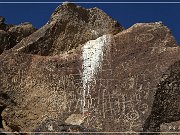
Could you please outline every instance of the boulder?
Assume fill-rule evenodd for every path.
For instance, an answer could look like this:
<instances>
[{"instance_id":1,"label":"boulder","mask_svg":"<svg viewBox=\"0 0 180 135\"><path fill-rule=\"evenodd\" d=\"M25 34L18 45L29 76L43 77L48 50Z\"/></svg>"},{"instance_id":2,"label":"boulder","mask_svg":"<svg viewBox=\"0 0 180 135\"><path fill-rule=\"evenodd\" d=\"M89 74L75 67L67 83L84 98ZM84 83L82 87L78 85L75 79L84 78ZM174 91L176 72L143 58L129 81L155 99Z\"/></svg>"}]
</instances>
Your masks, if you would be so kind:
<instances>
[{"instance_id":1,"label":"boulder","mask_svg":"<svg viewBox=\"0 0 180 135\"><path fill-rule=\"evenodd\" d=\"M79 133L88 132L119 132L135 132L145 134L148 132L155 132L164 131L163 124L179 121L179 98L179 73L180 49L170 31L162 22L148 23L139 23L134 25L126 30L119 24L99 9L95 8L89 9L82 8L73 4L66 3L58 7L52 15L49 22L43 27L24 39L14 47L0 55L0 91L1 115L4 122L3 127L7 127L16 132L75 132Z\"/></svg>"}]
</instances>

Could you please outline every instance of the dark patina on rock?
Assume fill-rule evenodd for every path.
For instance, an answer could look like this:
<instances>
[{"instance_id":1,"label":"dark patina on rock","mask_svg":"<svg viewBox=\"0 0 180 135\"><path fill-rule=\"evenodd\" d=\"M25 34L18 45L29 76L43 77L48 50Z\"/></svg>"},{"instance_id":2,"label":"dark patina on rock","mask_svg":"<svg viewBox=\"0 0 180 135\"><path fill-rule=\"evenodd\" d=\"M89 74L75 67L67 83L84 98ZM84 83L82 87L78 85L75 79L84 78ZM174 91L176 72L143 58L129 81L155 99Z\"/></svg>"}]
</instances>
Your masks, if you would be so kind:
<instances>
[{"instance_id":1,"label":"dark patina on rock","mask_svg":"<svg viewBox=\"0 0 180 135\"><path fill-rule=\"evenodd\" d=\"M84 44L86 42L90 40L95 39L105 34L109 34L110 33L115 34L123 30L123 27L120 25L105 13L101 10L97 8L85 9L74 4L70 3L66 3L57 8L50 18L50 20L47 24L27 38L22 42L15 47L14 49L15 49L19 52L24 52L30 54L35 54L43 56L50 56L58 55L70 50L77 48L80 44Z\"/></svg>"},{"instance_id":2,"label":"dark patina on rock","mask_svg":"<svg viewBox=\"0 0 180 135\"><path fill-rule=\"evenodd\" d=\"M28 36L34 32L37 30L31 25L33 24L28 23L24 23L19 25L5 24L5 19L4 17L0 17L0 54L4 52L6 50L8 50L12 48L24 38Z\"/></svg>"},{"instance_id":3,"label":"dark patina on rock","mask_svg":"<svg viewBox=\"0 0 180 135\"><path fill-rule=\"evenodd\" d=\"M98 132L134 132L146 134L142 132L155 132L164 131L164 123L174 123L178 124L180 111L179 108L180 96L179 89L179 71L180 49L171 33L169 29L160 22L152 23L139 23L134 25L126 30L119 24L99 9L95 8L89 9L85 9L70 3L66 3L58 7L52 15L49 22L44 26L32 34L22 40L13 48L3 53L0 57L0 97L2 122L2 126L6 131L29 132L81 132L94 132L94 134Z\"/></svg>"}]
</instances>

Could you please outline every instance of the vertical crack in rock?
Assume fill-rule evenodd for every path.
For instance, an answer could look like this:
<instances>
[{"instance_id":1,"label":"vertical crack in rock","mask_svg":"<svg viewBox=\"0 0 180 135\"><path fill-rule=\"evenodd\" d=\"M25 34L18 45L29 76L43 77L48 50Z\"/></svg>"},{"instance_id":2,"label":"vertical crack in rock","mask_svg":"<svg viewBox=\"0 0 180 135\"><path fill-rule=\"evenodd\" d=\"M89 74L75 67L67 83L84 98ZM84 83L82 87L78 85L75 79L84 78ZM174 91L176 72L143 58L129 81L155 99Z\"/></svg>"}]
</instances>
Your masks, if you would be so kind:
<instances>
[{"instance_id":1,"label":"vertical crack in rock","mask_svg":"<svg viewBox=\"0 0 180 135\"><path fill-rule=\"evenodd\" d=\"M108 40L109 40L108 36L106 35L103 36L95 40L88 41L83 47L82 50L83 66L82 64L83 72L82 80L83 82L83 103L82 108L83 114L89 108L86 102L86 96L88 96L90 92L90 88L93 84L93 79L97 73L99 68L100 69L101 69L101 65L103 60L103 50L104 50Z\"/></svg>"}]
</instances>

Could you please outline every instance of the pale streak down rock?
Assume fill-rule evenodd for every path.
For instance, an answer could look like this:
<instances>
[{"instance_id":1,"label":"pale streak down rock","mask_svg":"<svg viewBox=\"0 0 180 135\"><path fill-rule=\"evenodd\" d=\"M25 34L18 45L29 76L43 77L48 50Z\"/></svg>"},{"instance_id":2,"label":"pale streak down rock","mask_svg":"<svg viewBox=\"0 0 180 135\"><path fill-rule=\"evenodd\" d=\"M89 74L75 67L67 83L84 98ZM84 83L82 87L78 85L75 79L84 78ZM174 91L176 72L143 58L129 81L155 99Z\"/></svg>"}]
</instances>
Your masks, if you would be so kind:
<instances>
[{"instance_id":1,"label":"pale streak down rock","mask_svg":"<svg viewBox=\"0 0 180 135\"><path fill-rule=\"evenodd\" d=\"M126 30L120 25L102 11L96 8L88 9L87 10L73 4L65 4L58 7L52 15L48 23L40 29L24 39L14 47L0 55L0 102L3 106L1 117L13 131L39 131L44 132L51 131L55 132L68 131L63 129L71 127L79 130L76 131L123 132L131 131L138 132L150 132L163 131L162 124L180 121L179 102L180 102L179 93L180 64L180 49L177 44L169 29L161 23L139 23L134 25Z\"/></svg>"}]
</instances>

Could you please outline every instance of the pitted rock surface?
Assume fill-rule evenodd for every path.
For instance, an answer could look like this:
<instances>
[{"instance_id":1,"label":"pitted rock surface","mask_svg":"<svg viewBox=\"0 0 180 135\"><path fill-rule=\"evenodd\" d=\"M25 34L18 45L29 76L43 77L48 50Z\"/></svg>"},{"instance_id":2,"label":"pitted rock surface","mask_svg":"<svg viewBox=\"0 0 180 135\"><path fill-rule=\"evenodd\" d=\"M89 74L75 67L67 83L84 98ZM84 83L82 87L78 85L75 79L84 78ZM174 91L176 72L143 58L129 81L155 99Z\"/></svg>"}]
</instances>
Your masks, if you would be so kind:
<instances>
[{"instance_id":1,"label":"pitted rock surface","mask_svg":"<svg viewBox=\"0 0 180 135\"><path fill-rule=\"evenodd\" d=\"M163 131L167 132L163 127L165 123L170 123L179 121L180 112L179 105L180 100L179 95L179 73L180 49L171 33L169 29L160 22L152 23L138 23L125 30L103 12L97 8L87 9L82 8L73 4L66 3L56 9L47 24L23 40L14 47L0 56L0 100L2 111L1 115L5 126L14 131L24 131L29 132L33 131L40 132L75 132L79 133L88 132L138 132L156 132ZM90 35L86 34L91 31Z\"/></svg>"}]
</instances>

